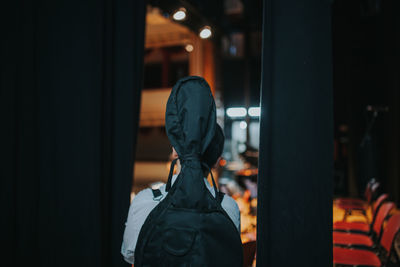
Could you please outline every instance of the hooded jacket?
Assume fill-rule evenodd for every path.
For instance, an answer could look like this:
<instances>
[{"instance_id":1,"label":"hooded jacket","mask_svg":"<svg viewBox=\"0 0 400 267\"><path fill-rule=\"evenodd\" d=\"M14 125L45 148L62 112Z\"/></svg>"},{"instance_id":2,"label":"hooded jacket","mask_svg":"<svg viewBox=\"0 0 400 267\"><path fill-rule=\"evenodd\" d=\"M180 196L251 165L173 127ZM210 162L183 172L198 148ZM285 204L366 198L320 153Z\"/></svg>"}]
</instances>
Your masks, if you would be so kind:
<instances>
[{"instance_id":1,"label":"hooded jacket","mask_svg":"<svg viewBox=\"0 0 400 267\"><path fill-rule=\"evenodd\" d=\"M178 154L182 167L175 183L171 186L173 162L167 184L168 195L151 212L147 218L140 232L135 252L135 267L146 266L203 266L227 266L231 267L242 266L243 258L240 236L233 223L221 206L222 195L218 192L214 182L215 198L209 191L203 181L203 168L210 168L201 155L204 155L215 134L216 128L216 116L214 100L207 82L201 77L191 76L178 81L172 90L166 107L166 129L168 137Z\"/></svg>"}]
</instances>

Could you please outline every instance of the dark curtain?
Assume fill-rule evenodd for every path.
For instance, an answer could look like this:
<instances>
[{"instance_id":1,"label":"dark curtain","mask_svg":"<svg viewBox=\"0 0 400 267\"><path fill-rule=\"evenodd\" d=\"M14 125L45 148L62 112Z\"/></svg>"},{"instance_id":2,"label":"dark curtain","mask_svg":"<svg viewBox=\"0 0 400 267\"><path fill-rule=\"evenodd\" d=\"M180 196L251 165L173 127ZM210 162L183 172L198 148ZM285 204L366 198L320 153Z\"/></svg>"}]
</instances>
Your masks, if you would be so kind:
<instances>
[{"instance_id":1,"label":"dark curtain","mask_svg":"<svg viewBox=\"0 0 400 267\"><path fill-rule=\"evenodd\" d=\"M292 0L264 0L262 84L261 89L261 112L258 193L257 252L257 266L278 266L282 267L303 266L332 266L332 236L333 143L332 69L331 64L331 1L309 0L302 1Z\"/></svg>"},{"instance_id":2,"label":"dark curtain","mask_svg":"<svg viewBox=\"0 0 400 267\"><path fill-rule=\"evenodd\" d=\"M133 163L141 92L144 38L145 2L138 0L100 0L80 1L76 0L18 1L2 1L0 8L1 26L1 90L0 94L1 130L0 146L1 164L1 238L3 245L0 262L1 266L125 266L119 252L127 213L132 182Z\"/></svg>"}]
</instances>

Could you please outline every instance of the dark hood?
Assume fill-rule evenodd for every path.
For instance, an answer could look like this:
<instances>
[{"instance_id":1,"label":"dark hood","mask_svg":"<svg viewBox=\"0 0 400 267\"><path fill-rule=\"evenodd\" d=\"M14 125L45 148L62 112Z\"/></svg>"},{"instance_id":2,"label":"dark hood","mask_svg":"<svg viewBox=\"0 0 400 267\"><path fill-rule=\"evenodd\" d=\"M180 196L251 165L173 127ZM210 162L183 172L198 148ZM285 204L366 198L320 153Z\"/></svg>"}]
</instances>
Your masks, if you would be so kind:
<instances>
[{"instance_id":1,"label":"dark hood","mask_svg":"<svg viewBox=\"0 0 400 267\"><path fill-rule=\"evenodd\" d=\"M218 159L221 155L223 151L225 138L222 128L217 124L214 136L211 142L207 148L204 154L203 153L202 161L206 163L209 168L211 169L217 161Z\"/></svg>"},{"instance_id":2,"label":"dark hood","mask_svg":"<svg viewBox=\"0 0 400 267\"><path fill-rule=\"evenodd\" d=\"M165 120L166 130L169 140L181 159L185 160L190 158L201 159L211 142L215 134L216 124L216 118L215 103L209 85L203 78L195 76L190 76L179 80L173 88L168 100L166 108L166 116Z\"/></svg>"}]
</instances>

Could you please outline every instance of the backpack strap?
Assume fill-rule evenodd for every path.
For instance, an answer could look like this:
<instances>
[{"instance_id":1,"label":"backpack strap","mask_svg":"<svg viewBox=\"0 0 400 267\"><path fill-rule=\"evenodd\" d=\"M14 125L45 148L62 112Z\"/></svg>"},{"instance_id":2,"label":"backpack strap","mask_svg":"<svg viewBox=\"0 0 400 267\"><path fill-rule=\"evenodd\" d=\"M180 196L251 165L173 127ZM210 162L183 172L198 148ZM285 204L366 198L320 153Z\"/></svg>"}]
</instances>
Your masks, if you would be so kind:
<instances>
[{"instance_id":1,"label":"backpack strap","mask_svg":"<svg viewBox=\"0 0 400 267\"><path fill-rule=\"evenodd\" d=\"M223 192L219 191L218 192L218 199L216 199L220 202L218 203L222 203L222 201L224 197L225 194Z\"/></svg>"},{"instance_id":2,"label":"backpack strap","mask_svg":"<svg viewBox=\"0 0 400 267\"><path fill-rule=\"evenodd\" d=\"M172 160L170 167L170 169L168 179L166 186L166 192L168 192L170 190L171 186L173 173L175 165L178 159L177 157L176 159Z\"/></svg>"},{"instance_id":3,"label":"backpack strap","mask_svg":"<svg viewBox=\"0 0 400 267\"><path fill-rule=\"evenodd\" d=\"M153 196L153 200L158 201L160 201L163 195L162 194L160 190L158 189L152 189Z\"/></svg>"},{"instance_id":4,"label":"backpack strap","mask_svg":"<svg viewBox=\"0 0 400 267\"><path fill-rule=\"evenodd\" d=\"M215 198L218 199L219 197L219 191L216 185L211 169L205 162L201 162L202 166L203 166L207 169L209 170L209 174L210 174L212 179L213 187L215 194Z\"/></svg>"}]
</instances>

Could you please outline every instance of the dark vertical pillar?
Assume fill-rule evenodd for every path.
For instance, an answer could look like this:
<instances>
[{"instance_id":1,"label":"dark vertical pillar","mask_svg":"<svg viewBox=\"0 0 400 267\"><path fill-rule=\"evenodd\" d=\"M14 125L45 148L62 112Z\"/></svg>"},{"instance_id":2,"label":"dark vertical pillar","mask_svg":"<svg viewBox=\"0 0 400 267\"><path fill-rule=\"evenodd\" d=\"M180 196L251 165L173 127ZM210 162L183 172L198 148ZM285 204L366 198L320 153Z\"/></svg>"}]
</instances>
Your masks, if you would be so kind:
<instances>
[{"instance_id":1,"label":"dark vertical pillar","mask_svg":"<svg viewBox=\"0 0 400 267\"><path fill-rule=\"evenodd\" d=\"M2 265L7 266L126 266L119 252L129 203L142 80L142 68L144 41L145 1L116 0L84 1L69 0L54 1L42 0L38 1L19 0L15 1L3 1L0 6L2 26L0 118L2 133L0 140L1 167L0 171L2 212L0 229L6 250L1 253Z\"/></svg>"},{"instance_id":2,"label":"dark vertical pillar","mask_svg":"<svg viewBox=\"0 0 400 267\"><path fill-rule=\"evenodd\" d=\"M331 62L331 23L330 19L331 1L309 0L304 1L288 0L264 0L263 52L263 65L261 95L261 106L262 110L261 121L260 143L257 239L257 266L278 266L282 267L301 266L332 266L332 231L333 125Z\"/></svg>"}]
</instances>

